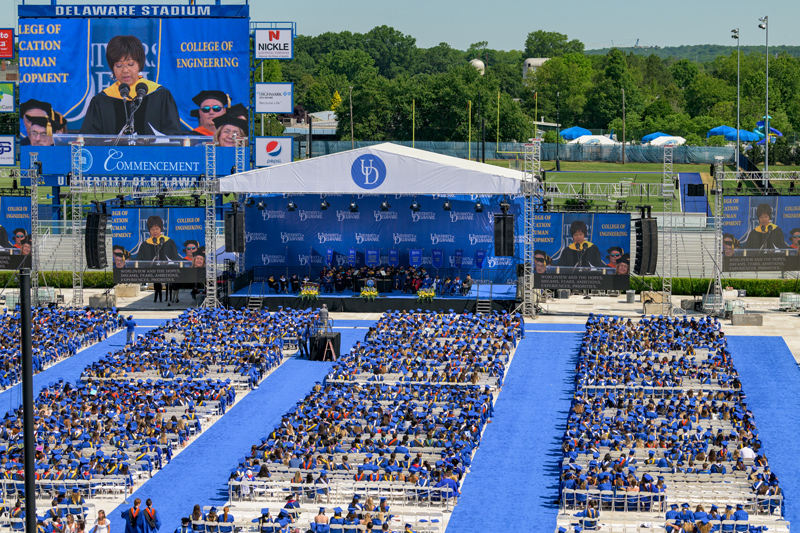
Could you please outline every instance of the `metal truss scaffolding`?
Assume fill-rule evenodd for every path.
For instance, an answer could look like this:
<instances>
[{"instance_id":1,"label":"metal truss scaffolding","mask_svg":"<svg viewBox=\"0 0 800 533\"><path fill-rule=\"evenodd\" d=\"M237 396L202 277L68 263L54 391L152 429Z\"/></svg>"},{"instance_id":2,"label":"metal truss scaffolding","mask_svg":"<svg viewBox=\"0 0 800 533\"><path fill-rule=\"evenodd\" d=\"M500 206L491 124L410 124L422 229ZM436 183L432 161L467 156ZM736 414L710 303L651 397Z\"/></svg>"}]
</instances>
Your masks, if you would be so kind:
<instances>
[{"instance_id":1,"label":"metal truss scaffolding","mask_svg":"<svg viewBox=\"0 0 800 533\"><path fill-rule=\"evenodd\" d=\"M117 180L113 178L95 182L83 178L81 157L82 143L71 143L71 165L72 173L70 187L72 207L73 283L74 296L72 305L77 308L84 306L83 283L84 257L82 244L84 225L82 205L83 195L91 193L100 194L126 195L136 199L162 197L185 197L194 193L204 197L206 215L205 225L206 247L206 299L204 303L205 307L215 307L220 304L217 297L216 238L215 201L220 188L216 176L216 152L214 143L206 143L205 148L205 175L197 177L193 187L185 188L172 188L166 186L171 176L164 176L162 180L153 180L150 185L135 184L133 180L121 178Z\"/></svg>"},{"instance_id":2,"label":"metal truss scaffolding","mask_svg":"<svg viewBox=\"0 0 800 533\"><path fill-rule=\"evenodd\" d=\"M664 159L662 184L663 206L663 222L661 228L662 288L662 315L668 316L672 314L672 273L673 247L673 197L675 189L673 167L673 146L664 146Z\"/></svg>"},{"instance_id":3,"label":"metal truss scaffolding","mask_svg":"<svg viewBox=\"0 0 800 533\"><path fill-rule=\"evenodd\" d=\"M534 251L534 236L536 207L540 204L536 184L540 182L541 170L541 139L532 139L531 143L525 144L524 156L525 158L522 188L524 197L524 249L523 262L524 266L523 289L523 302L522 306L523 316L535 318L536 314L533 261Z\"/></svg>"},{"instance_id":4,"label":"metal truss scaffolding","mask_svg":"<svg viewBox=\"0 0 800 533\"><path fill-rule=\"evenodd\" d=\"M203 184L203 190L205 198L205 212L206 216L205 225L206 247L206 298L203 303L204 307L219 307L219 301L217 295L217 257L215 204L215 200L219 192L219 184L216 178L216 146L214 142L205 144L206 174ZM237 165L239 158L239 152L237 143Z\"/></svg>"},{"instance_id":5,"label":"metal truss scaffolding","mask_svg":"<svg viewBox=\"0 0 800 533\"><path fill-rule=\"evenodd\" d=\"M82 152L83 142L72 142L71 147L71 175L70 189L71 211L73 266L73 289L72 308L82 308L84 304L83 284L84 256L82 244L84 230L83 213L83 194L85 187L83 176Z\"/></svg>"},{"instance_id":6,"label":"metal truss scaffolding","mask_svg":"<svg viewBox=\"0 0 800 533\"><path fill-rule=\"evenodd\" d=\"M235 155L236 159L236 173L245 172L247 169L246 149L247 142L247 138L237 138L236 139ZM244 273L244 254L236 252L236 272L238 276ZM236 194L236 201L242 206L242 195Z\"/></svg>"}]
</instances>

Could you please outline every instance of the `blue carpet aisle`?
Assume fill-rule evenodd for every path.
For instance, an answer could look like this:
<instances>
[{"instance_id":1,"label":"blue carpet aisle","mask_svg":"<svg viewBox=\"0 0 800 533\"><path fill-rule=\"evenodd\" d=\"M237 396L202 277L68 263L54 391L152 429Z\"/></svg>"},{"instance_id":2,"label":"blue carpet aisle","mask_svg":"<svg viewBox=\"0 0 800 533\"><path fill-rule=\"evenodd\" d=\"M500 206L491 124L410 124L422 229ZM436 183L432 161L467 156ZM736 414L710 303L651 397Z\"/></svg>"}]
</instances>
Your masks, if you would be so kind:
<instances>
[{"instance_id":1,"label":"blue carpet aisle","mask_svg":"<svg viewBox=\"0 0 800 533\"><path fill-rule=\"evenodd\" d=\"M120 515L138 497L144 501L150 497L161 518L163 531L172 531L180 525L180 517L189 515L194 505L224 504L228 497L227 486L230 471L247 452L252 444L256 443L281 421L281 416L306 395L317 381L322 381L331 367L332 363L312 362L304 359L290 358L261 383L258 389L251 392L215 424L193 442L162 470L135 491L128 499L129 504L123 504L112 511L106 510L112 525L112 533L123 533L125 524ZM350 329L342 332L342 351L363 338L364 331ZM374 322L358 321L370 326Z\"/></svg>"},{"instance_id":2,"label":"blue carpet aisle","mask_svg":"<svg viewBox=\"0 0 800 533\"><path fill-rule=\"evenodd\" d=\"M84 368L88 365L97 361L111 351L119 350L125 345L126 333L123 329L111 335L105 340L91 346L47 369L33 376L34 400L40 390L50 382L56 382L61 379L74 383L78 380ZM22 387L20 383L0 393L0 415L22 404ZM149 320L136 320L138 336L164 323L164 320L147 319Z\"/></svg>"},{"instance_id":3,"label":"blue carpet aisle","mask_svg":"<svg viewBox=\"0 0 800 533\"><path fill-rule=\"evenodd\" d=\"M777 475L786 498L785 518L795 527L800 519L800 464L797 452L797 432L800 427L800 369L782 337L757 337L729 336L728 340L735 366L739 372L749 409L753 412L765 453L772 471Z\"/></svg>"},{"instance_id":4,"label":"blue carpet aisle","mask_svg":"<svg viewBox=\"0 0 800 533\"><path fill-rule=\"evenodd\" d=\"M558 493L558 461L560 457L560 444L573 390L573 366L581 337L578 333L529 333L519 345L496 404L493 422L486 429L483 440L464 483L461 498L448 525L448 531L460 533L481 533L503 529L542 532L552 532L555 528L558 509L554 503ZM572 329L559 324L541 324L553 330Z\"/></svg>"}]
</instances>

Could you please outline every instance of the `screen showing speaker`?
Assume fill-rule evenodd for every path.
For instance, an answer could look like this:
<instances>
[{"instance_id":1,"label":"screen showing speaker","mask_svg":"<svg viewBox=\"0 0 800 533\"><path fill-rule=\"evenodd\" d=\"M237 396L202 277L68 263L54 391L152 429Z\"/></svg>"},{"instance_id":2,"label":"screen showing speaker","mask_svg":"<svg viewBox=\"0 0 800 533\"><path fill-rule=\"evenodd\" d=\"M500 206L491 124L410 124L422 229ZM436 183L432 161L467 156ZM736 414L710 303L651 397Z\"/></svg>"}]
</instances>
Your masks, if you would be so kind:
<instances>
[{"instance_id":1,"label":"screen showing speaker","mask_svg":"<svg viewBox=\"0 0 800 533\"><path fill-rule=\"evenodd\" d=\"M2 196L0 200L0 270L14 270L31 267L30 256L32 246L31 223L30 213L31 209L31 200L29 196Z\"/></svg>"},{"instance_id":2,"label":"screen showing speaker","mask_svg":"<svg viewBox=\"0 0 800 533\"><path fill-rule=\"evenodd\" d=\"M113 209L111 215L111 225L114 283L205 283L205 254L214 252L205 249L205 211L201 208L129 208Z\"/></svg>"},{"instance_id":3,"label":"screen showing speaker","mask_svg":"<svg viewBox=\"0 0 800 533\"><path fill-rule=\"evenodd\" d=\"M534 224L534 288L556 290L561 289L584 290L627 290L630 285L630 222L630 214L554 213L536 213Z\"/></svg>"},{"instance_id":4,"label":"screen showing speaker","mask_svg":"<svg viewBox=\"0 0 800 533\"><path fill-rule=\"evenodd\" d=\"M797 271L800 267L798 255L800 251L800 196L730 196L724 198L723 209L723 259L722 270L728 272L757 271Z\"/></svg>"}]
</instances>

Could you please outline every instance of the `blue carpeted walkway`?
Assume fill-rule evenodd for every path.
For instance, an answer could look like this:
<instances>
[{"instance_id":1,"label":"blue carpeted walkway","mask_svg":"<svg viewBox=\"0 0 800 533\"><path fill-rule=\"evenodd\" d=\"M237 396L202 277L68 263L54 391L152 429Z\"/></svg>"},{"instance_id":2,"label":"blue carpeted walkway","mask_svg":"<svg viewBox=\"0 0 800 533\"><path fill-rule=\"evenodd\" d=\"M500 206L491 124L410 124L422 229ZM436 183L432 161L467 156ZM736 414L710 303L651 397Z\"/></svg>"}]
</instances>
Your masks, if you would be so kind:
<instances>
[{"instance_id":1,"label":"blue carpeted walkway","mask_svg":"<svg viewBox=\"0 0 800 533\"><path fill-rule=\"evenodd\" d=\"M250 447L280 423L281 417L309 392L317 381L321 382L333 363L313 362L304 359L290 358L228 412L215 424L192 443L151 479L127 499L131 504L137 496L144 501L150 497L161 517L163 531L172 531L180 525L180 517L189 515L194 505L224 504L228 497L227 484L230 472L249 451ZM347 327L337 325L337 330L341 329L341 351L348 350L358 340L363 340L364 329L352 329L356 326L371 326L374 321L342 320ZM120 516L129 504L107 512L114 533L123 533L124 523Z\"/></svg>"},{"instance_id":2,"label":"blue carpeted walkway","mask_svg":"<svg viewBox=\"0 0 800 533\"><path fill-rule=\"evenodd\" d=\"M796 525L800 519L800 462L797 451L797 432L800 425L800 369L782 337L757 337L729 336L728 340L735 366L739 372L749 408L753 413L763 446L762 450L766 455L772 471L777 475L786 498L785 518Z\"/></svg>"},{"instance_id":3,"label":"blue carpeted walkway","mask_svg":"<svg viewBox=\"0 0 800 533\"><path fill-rule=\"evenodd\" d=\"M496 404L493 422L486 429L483 440L464 483L461 498L448 525L448 531L460 533L481 533L504 530L513 531L552 532L555 527L558 508L554 503L558 494L558 462L561 458L560 444L573 390L573 366L581 338L577 333L543 333L529 333L519 346ZM556 330L568 327L560 324L536 324Z\"/></svg>"},{"instance_id":4,"label":"blue carpeted walkway","mask_svg":"<svg viewBox=\"0 0 800 533\"><path fill-rule=\"evenodd\" d=\"M61 379L74 383L78 380L84 368L97 361L109 352L119 350L125 345L126 333L123 329L111 335L105 340L89 347L43 371L33 376L34 399L40 390L52 382L56 382ZM3 413L22 405L22 385L18 384L0 393L0 412ZM137 334L142 334L162 324L165 320L146 319L148 320L137 320Z\"/></svg>"},{"instance_id":5,"label":"blue carpeted walkway","mask_svg":"<svg viewBox=\"0 0 800 533\"><path fill-rule=\"evenodd\" d=\"M683 211L686 213L703 213L711 217L709 204L707 195L699 196L688 196L686 184L703 184L702 179L699 173L679 173L679 180L680 186L679 193L683 203Z\"/></svg>"}]
</instances>

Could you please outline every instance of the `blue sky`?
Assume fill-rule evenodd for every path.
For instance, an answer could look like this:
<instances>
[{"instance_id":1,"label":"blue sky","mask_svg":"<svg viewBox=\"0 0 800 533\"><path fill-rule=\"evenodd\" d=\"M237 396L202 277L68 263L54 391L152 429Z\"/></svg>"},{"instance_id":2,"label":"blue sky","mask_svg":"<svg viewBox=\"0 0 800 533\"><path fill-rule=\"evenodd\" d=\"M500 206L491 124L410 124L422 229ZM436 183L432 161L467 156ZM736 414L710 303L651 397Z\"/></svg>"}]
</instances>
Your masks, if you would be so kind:
<instances>
[{"instance_id":1,"label":"blue sky","mask_svg":"<svg viewBox=\"0 0 800 533\"><path fill-rule=\"evenodd\" d=\"M438 0L251 0L251 21L296 21L299 34L310 35L347 30L362 33L378 25L387 25L415 38L419 47L432 47L443 41L455 48L465 50L472 42L487 41L490 48L505 50L523 49L527 34L540 29L559 32L582 41L587 49L617 46L633 46L638 37L641 45L674 46L696 44L735 44L729 33L732 28L741 27L741 45L760 45L765 43L765 32L758 28L758 17L768 15L770 45L800 45L800 33L796 29L800 14L800 0L772 0L767 2L703 0L672 0L668 1L638 0L565 0L558 1L504 0L497 2L473 0L448 1ZM0 25L15 25L16 7L22 0L0 0ZM187 0L158 0L151 2L128 0L124 4L187 4ZM66 2L59 0L59 4L118 4L115 0L78 0ZM34 4L49 3L49 0L25 0ZM214 0L198 0L198 3L208 3Z\"/></svg>"}]
</instances>

